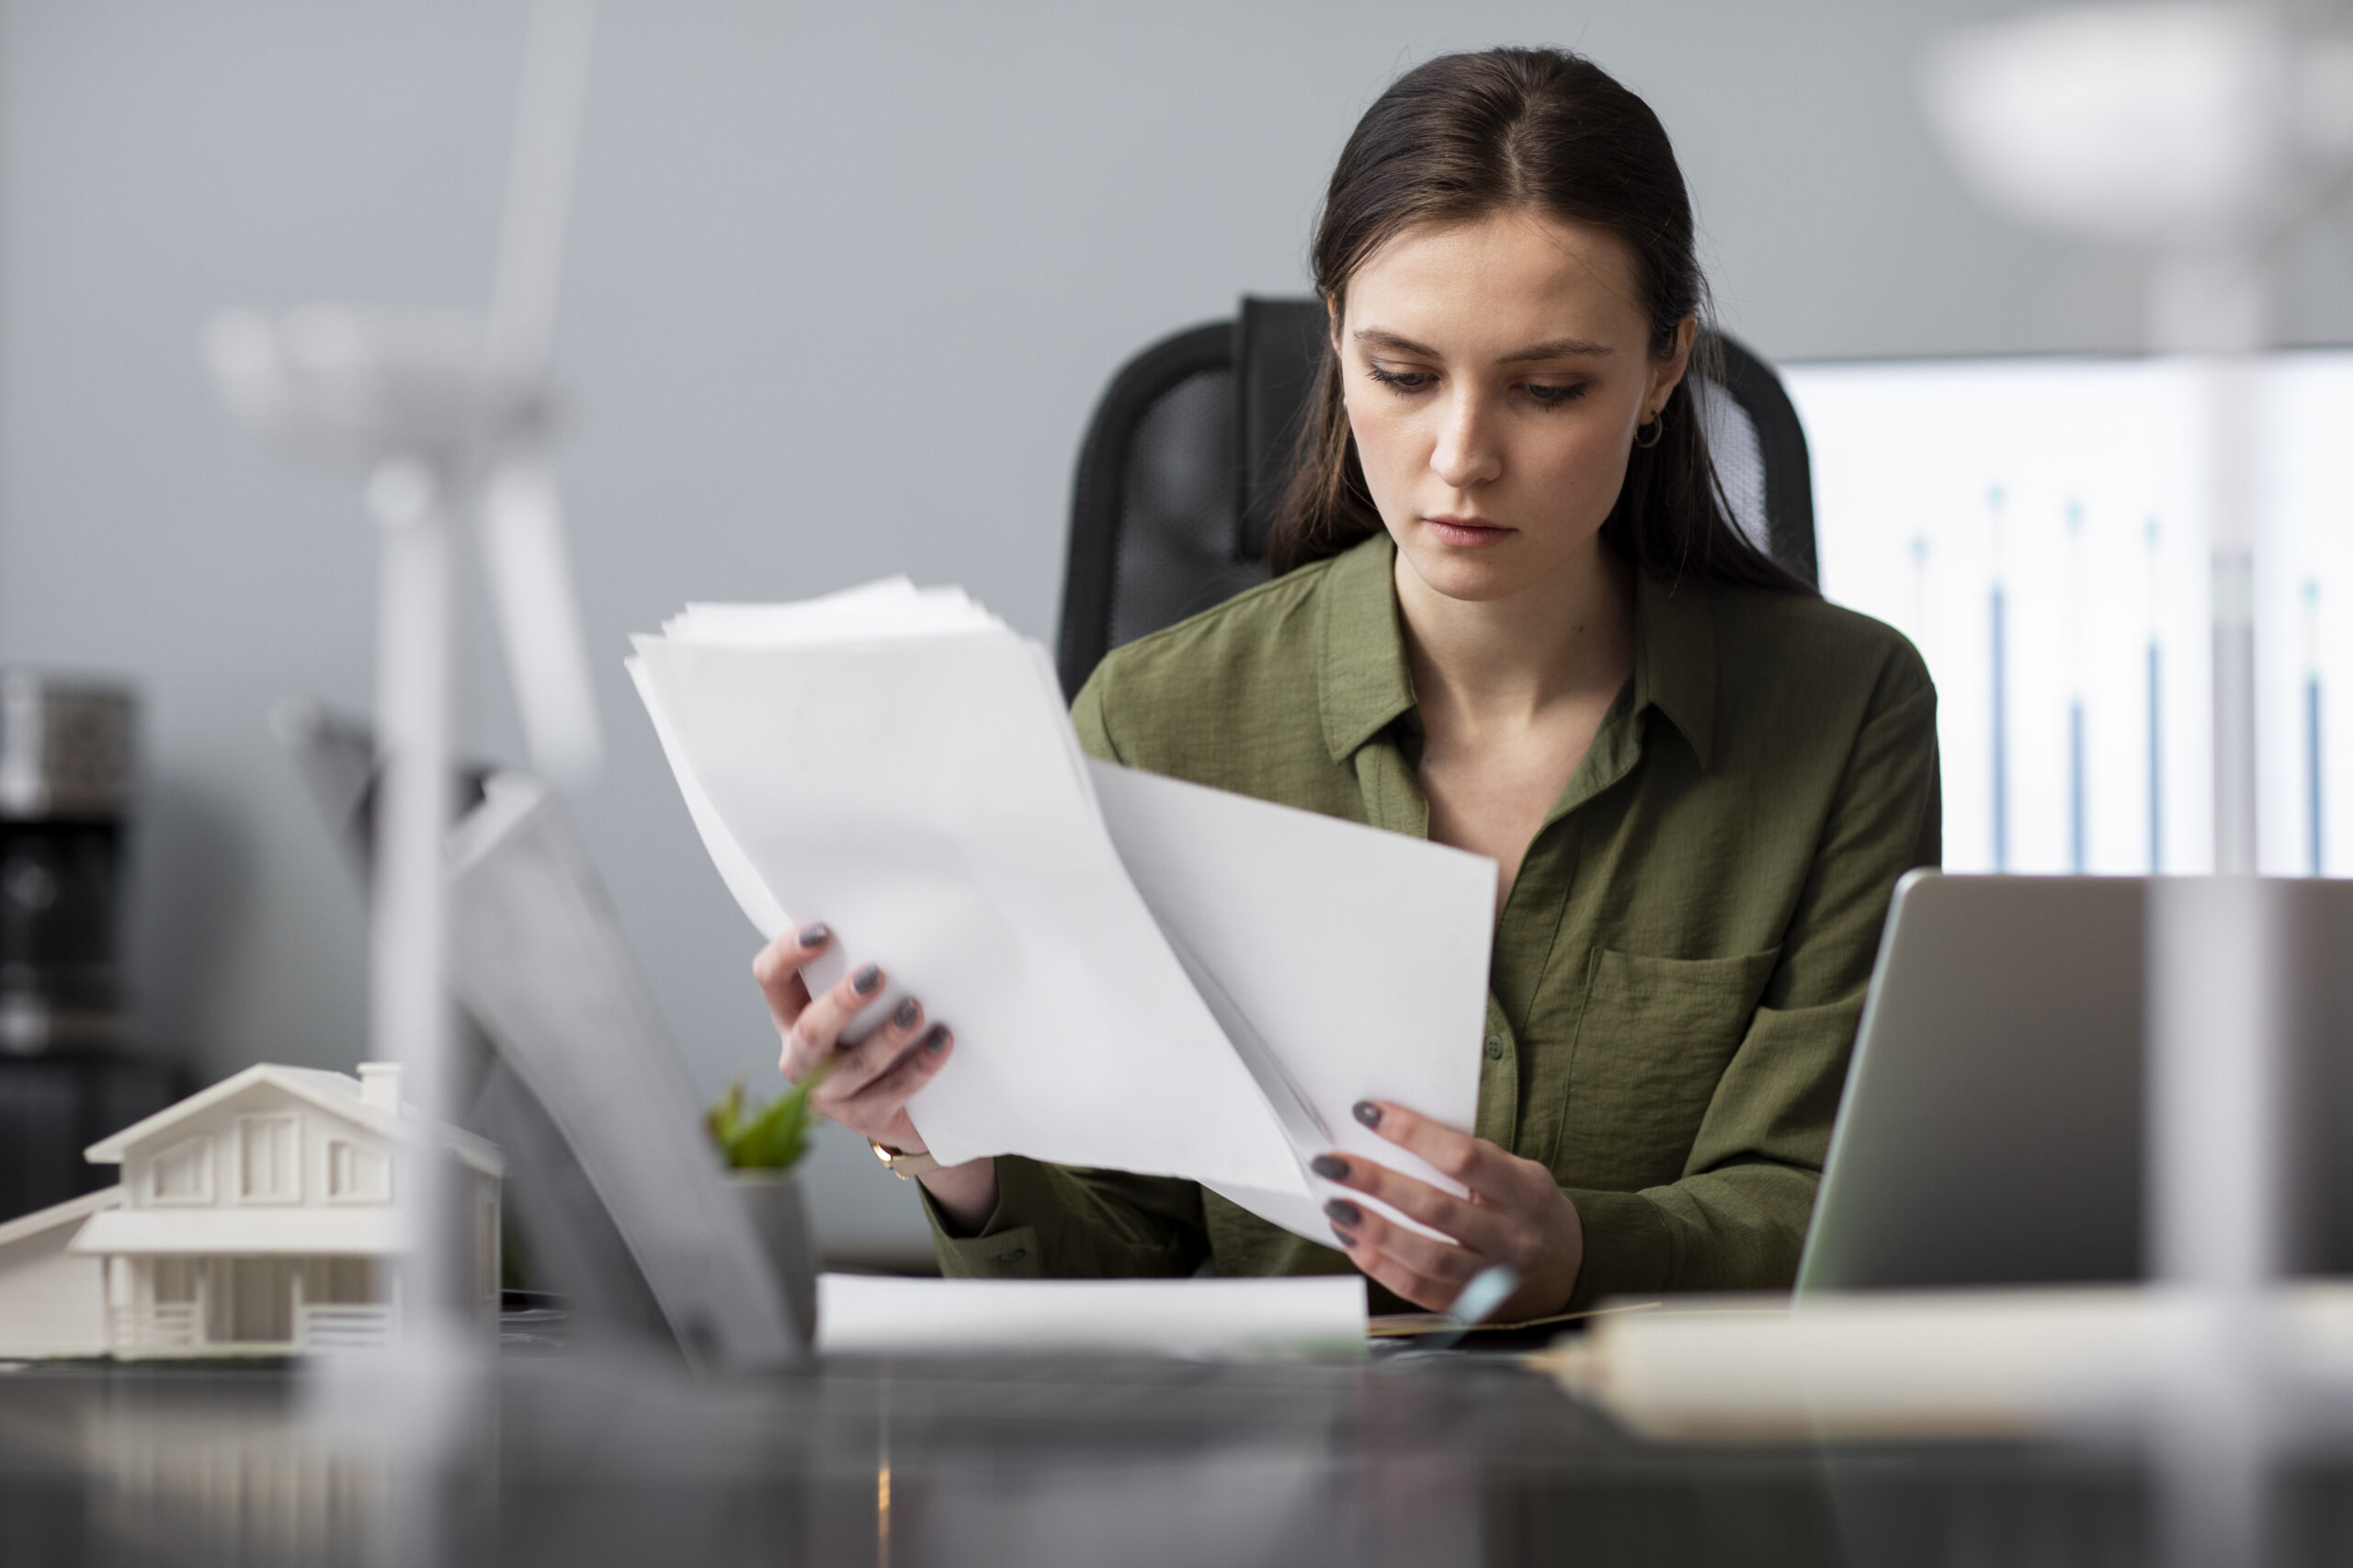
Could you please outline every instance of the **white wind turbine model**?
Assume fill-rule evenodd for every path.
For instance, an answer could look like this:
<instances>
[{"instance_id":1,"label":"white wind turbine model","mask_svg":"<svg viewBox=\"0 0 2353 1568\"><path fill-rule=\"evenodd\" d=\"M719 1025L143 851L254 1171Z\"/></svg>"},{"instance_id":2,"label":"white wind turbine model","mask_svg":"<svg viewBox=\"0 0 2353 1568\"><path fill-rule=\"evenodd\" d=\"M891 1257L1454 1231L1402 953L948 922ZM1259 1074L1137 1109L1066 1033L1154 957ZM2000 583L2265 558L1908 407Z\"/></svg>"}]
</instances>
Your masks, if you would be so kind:
<instances>
[{"instance_id":1,"label":"white wind turbine model","mask_svg":"<svg viewBox=\"0 0 2353 1568\"><path fill-rule=\"evenodd\" d=\"M427 1117L447 1119L449 1018L443 844L454 806L451 780L458 540L472 523L534 765L561 782L581 783L600 766L601 735L549 452L559 403L548 373L595 9L593 0L536 0L530 17L493 305L485 316L319 303L276 313L228 311L209 324L203 347L220 391L240 424L286 457L359 480L381 534L376 719L380 767L371 915L370 1055L403 1064L407 1096ZM436 1160L421 1159L404 1203L414 1233L404 1296L428 1338L449 1296L448 1243L424 1221L441 1213Z\"/></svg>"}]
</instances>

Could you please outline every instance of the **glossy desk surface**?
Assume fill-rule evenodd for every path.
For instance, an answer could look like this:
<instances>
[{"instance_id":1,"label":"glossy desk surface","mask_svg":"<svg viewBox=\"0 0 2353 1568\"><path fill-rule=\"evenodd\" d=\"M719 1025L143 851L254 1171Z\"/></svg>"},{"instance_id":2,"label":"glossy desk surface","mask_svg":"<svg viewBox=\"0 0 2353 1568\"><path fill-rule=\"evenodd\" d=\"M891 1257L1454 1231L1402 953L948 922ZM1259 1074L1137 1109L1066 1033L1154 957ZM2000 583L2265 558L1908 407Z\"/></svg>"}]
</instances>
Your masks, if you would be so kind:
<instances>
[{"instance_id":1,"label":"glossy desk surface","mask_svg":"<svg viewBox=\"0 0 2353 1568\"><path fill-rule=\"evenodd\" d=\"M1140 1361L863 1361L718 1384L574 1355L497 1361L448 1401L438 1483L426 1487L369 1398L326 1396L286 1365L28 1368L0 1375L0 1564L213 1562L594 1564L1269 1564L1642 1563L2137 1564L2153 1560L2144 1468L2131 1450L2052 1447L1674 1447L1641 1441L1507 1359L1458 1354L1337 1365L1213 1366ZM2284 1562L2353 1558L2353 1453L2306 1455L2282 1485Z\"/></svg>"}]
</instances>

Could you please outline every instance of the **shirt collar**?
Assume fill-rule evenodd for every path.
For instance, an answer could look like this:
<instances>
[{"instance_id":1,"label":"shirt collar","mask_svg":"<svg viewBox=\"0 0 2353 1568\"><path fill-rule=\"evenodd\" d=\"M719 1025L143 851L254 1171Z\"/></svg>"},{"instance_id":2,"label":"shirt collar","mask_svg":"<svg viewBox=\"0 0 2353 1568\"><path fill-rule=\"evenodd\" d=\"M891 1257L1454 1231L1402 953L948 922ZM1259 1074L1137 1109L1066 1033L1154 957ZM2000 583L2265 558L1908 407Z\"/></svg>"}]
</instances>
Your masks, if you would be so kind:
<instances>
[{"instance_id":1,"label":"shirt collar","mask_svg":"<svg viewBox=\"0 0 2353 1568\"><path fill-rule=\"evenodd\" d=\"M1335 559L1321 587L1324 609L1320 706L1326 742L1334 762L1345 762L1361 746L1414 707L1409 669L1395 599L1393 543L1384 532L1369 539Z\"/></svg>"},{"instance_id":2,"label":"shirt collar","mask_svg":"<svg viewBox=\"0 0 2353 1568\"><path fill-rule=\"evenodd\" d=\"M1635 599L1636 632L1635 710L1654 706L1669 719L1691 747L1702 769L1711 767L1713 717L1716 693L1716 656L1707 584L1694 574L1672 582L1637 572Z\"/></svg>"},{"instance_id":3,"label":"shirt collar","mask_svg":"<svg viewBox=\"0 0 2353 1568\"><path fill-rule=\"evenodd\" d=\"M1320 709L1329 753L1341 763L1415 705L1395 597L1393 544L1383 533L1336 557L1322 587L1323 615ZM1714 641L1705 583L1691 575L1671 584L1638 572L1635 595L1636 652L1634 710L1657 707L1685 737L1703 767L1711 766L1716 676Z\"/></svg>"}]
</instances>

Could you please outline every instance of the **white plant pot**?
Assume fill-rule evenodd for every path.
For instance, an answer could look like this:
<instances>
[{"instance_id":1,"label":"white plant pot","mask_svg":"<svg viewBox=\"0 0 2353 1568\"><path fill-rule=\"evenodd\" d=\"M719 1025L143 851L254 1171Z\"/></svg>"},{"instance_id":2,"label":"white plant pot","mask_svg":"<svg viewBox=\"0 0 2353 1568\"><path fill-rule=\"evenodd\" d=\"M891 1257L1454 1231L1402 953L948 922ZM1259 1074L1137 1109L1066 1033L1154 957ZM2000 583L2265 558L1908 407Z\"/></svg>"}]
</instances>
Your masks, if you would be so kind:
<instances>
[{"instance_id":1,"label":"white plant pot","mask_svg":"<svg viewBox=\"0 0 2353 1568\"><path fill-rule=\"evenodd\" d=\"M749 1169L730 1170L730 1177L792 1309L798 1332L813 1338L816 1304L816 1253L802 1185L794 1172Z\"/></svg>"}]
</instances>

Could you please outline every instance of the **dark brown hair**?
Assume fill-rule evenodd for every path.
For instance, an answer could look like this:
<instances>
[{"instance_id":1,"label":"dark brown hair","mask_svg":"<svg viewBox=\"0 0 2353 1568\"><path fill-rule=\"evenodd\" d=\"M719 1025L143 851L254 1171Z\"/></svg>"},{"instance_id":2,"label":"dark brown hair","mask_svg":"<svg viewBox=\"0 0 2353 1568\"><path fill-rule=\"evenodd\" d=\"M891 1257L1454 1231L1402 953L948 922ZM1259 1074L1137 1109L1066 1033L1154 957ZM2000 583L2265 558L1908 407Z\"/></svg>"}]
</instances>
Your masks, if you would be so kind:
<instances>
[{"instance_id":1,"label":"dark brown hair","mask_svg":"<svg viewBox=\"0 0 2353 1568\"><path fill-rule=\"evenodd\" d=\"M1671 354L1680 324L1706 305L1688 192L1664 128L1647 105L1587 60L1563 51L1504 49L1438 57L1400 77L1368 110L1345 145L1328 187L1312 253L1315 286L1338 318L1349 278L1380 246L1412 226L1469 221L1517 207L1613 232L1630 246L1656 355ZM1656 443L1637 446L1601 537L1625 560L1647 572L1812 592L1733 528L1699 416L1690 376L1712 369L1713 342L1701 333L1688 371L1665 405ZM1340 358L1329 342L1267 546L1277 574L1338 553L1382 530L1346 418Z\"/></svg>"}]
</instances>

